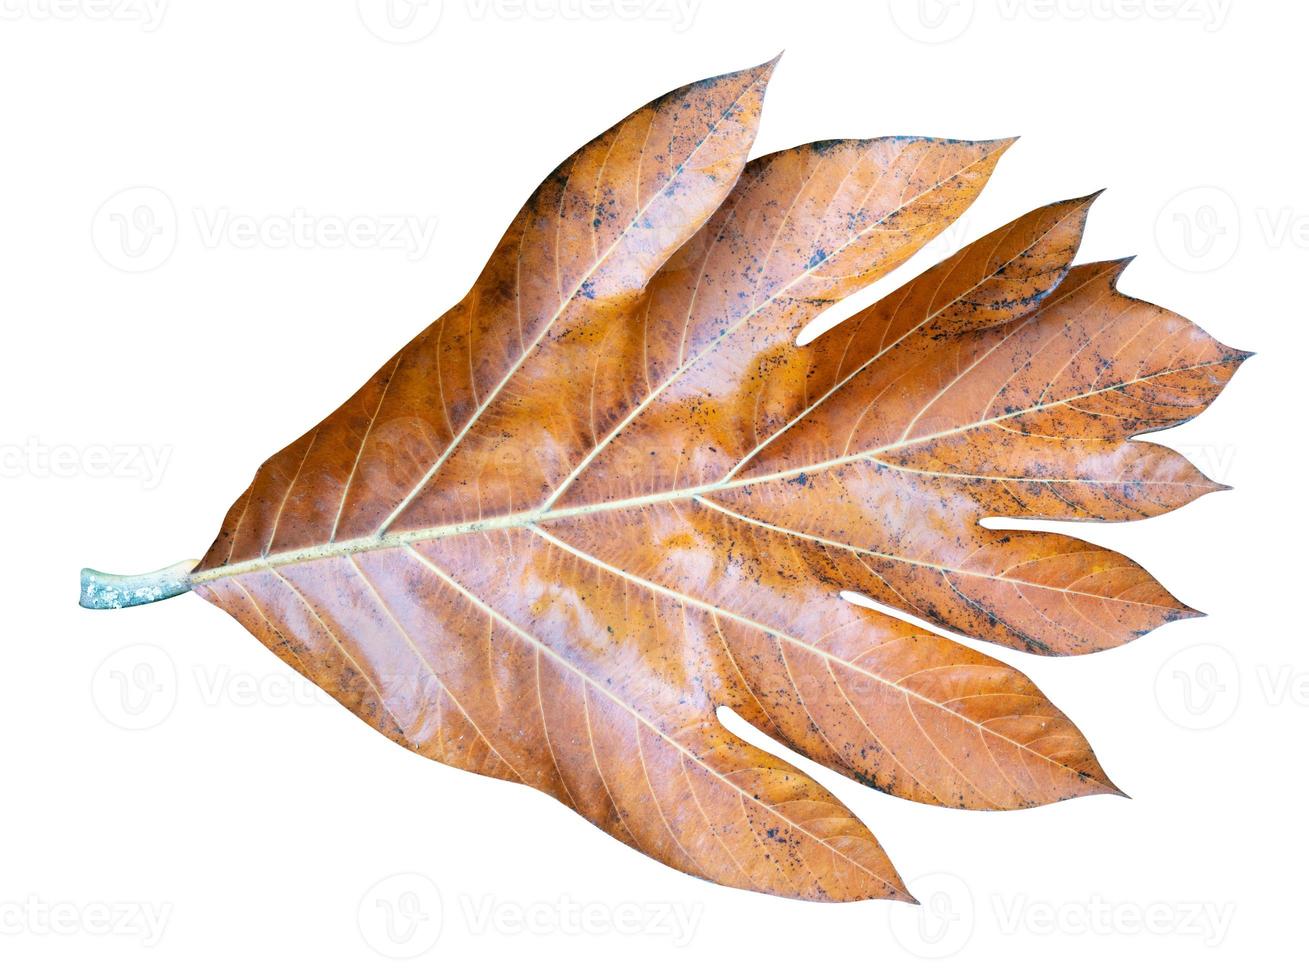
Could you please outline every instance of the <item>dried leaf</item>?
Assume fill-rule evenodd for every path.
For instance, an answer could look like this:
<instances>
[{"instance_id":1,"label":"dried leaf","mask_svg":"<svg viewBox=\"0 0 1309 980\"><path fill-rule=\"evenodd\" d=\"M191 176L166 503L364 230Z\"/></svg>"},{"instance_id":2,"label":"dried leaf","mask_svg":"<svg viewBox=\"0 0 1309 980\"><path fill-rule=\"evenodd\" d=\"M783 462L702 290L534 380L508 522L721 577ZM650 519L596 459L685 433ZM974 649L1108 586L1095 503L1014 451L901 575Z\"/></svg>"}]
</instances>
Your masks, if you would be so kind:
<instances>
[{"instance_id":1,"label":"dried leaf","mask_svg":"<svg viewBox=\"0 0 1309 980\"><path fill-rule=\"evenodd\" d=\"M1093 196L1042 207L987 235L804 347L794 340L812 316L897 267L971 205L1010 142L898 138L817 142L746 162L771 64L683 87L641 108L559 165L521 210L467 296L405 347L332 415L262 465L188 583L378 731L427 758L546 791L622 841L675 868L725 884L809 900L911 899L885 853L862 822L804 772L732 735L715 716L723 706L813 760L898 797L953 807L1007 810L1115 790L1079 730L1020 672L946 637L842 597L848 589L959 634L1041 654L1081 654L1120 644L1191 611L1130 559L1068 536L983 527L986 516L1125 521L1169 511L1217 487L1175 452L1131 437L1177 424L1205 408L1245 358L1184 319L1116 291L1121 262L1071 267Z\"/></svg>"}]
</instances>

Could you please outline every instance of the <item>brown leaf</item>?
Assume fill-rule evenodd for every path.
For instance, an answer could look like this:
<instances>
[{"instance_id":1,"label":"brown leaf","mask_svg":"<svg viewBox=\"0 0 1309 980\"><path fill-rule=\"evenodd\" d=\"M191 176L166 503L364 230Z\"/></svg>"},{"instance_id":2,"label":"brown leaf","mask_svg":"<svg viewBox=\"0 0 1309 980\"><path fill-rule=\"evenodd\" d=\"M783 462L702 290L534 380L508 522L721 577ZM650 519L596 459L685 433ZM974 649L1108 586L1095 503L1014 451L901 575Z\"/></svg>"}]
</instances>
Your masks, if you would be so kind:
<instances>
[{"instance_id":1,"label":"brown leaf","mask_svg":"<svg viewBox=\"0 0 1309 980\"><path fill-rule=\"evenodd\" d=\"M1064 535L984 528L986 516L1122 520L1161 514L1217 487L1172 450L1131 438L1184 421L1207 406L1246 355L1218 343L1186 320L1115 290L1122 262L1070 267L1093 197L1047 205L999 228L802 348L794 337L816 313L893 270L970 206L1010 142L898 138L812 143L746 162L771 64L683 87L642 108L568 158L527 201L465 299L421 333L332 415L262 465L189 582L288 662L389 738L427 757L548 792L620 840L675 868L726 884L809 900L911 899L877 840L850 811L805 773L727 732L715 712L726 707L807 757L898 797L953 807L1005 810L1115 790L1079 730L1020 672L946 637L842 597L850 590L964 635L1042 654L1089 653L1193 613L1130 559Z\"/></svg>"}]
</instances>

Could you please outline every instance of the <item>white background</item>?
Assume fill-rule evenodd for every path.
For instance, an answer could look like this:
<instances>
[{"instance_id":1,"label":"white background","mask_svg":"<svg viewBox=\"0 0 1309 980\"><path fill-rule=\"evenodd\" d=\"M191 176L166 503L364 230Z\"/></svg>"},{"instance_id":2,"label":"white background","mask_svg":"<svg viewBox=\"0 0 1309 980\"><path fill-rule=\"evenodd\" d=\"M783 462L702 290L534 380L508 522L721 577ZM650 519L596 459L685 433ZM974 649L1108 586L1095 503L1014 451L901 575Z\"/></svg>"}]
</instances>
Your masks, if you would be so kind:
<instances>
[{"instance_id":1,"label":"white background","mask_svg":"<svg viewBox=\"0 0 1309 980\"><path fill-rule=\"evenodd\" d=\"M989 967L1090 978L1115 968L1206 978L1299 962L1304 947L1306 667L1302 619L1304 321L1309 218L1303 67L1309 7L1248 0L958 0L894 3L444 0L388 12L383 2L3 0L0 4L0 293L6 369L1 412L5 666L0 693L0 968L9 976L415 976L609 974L940 976ZM78 567L137 572L202 553L258 463L318 420L467 287L520 202L557 161L639 104L682 82L764 61L782 47L755 152L820 138L907 134L978 138L1023 135L962 225L904 275L1029 208L1109 186L1091 215L1083 259L1140 253L1122 287L1191 316L1225 342L1259 352L1201 419L1159 437L1235 488L1146 523L1072 529L1132 555L1208 617L1170 625L1117 651L1058 661L987 649L1022 668L1086 730L1108 772L1134 799L1099 797L1018 813L947 812L886 797L826 772L820 776L873 828L924 905L811 905L720 888L673 872L614 842L544 795L438 766L400 749L309 688L230 619L193 596L110 614L76 608ZM400 219L402 248L368 238ZM297 244L278 236L298 214L309 229ZM860 307L890 289L887 280L852 301Z\"/></svg>"}]
</instances>

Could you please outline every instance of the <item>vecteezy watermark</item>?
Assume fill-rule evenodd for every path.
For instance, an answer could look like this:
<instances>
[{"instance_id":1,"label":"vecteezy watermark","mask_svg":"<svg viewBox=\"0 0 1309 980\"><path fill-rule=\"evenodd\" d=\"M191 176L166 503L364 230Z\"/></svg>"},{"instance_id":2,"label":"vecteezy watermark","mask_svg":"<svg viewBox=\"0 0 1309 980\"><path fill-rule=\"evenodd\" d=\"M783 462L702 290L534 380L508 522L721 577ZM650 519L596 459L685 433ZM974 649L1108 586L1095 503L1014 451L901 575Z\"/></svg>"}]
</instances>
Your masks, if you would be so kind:
<instances>
[{"instance_id":1,"label":"vecteezy watermark","mask_svg":"<svg viewBox=\"0 0 1309 980\"><path fill-rule=\"evenodd\" d=\"M968 244L972 231L971 216L965 214L943 229L933 238L922 246L914 256L915 263L932 266L949 258Z\"/></svg>"},{"instance_id":2,"label":"vecteezy watermark","mask_svg":"<svg viewBox=\"0 0 1309 980\"><path fill-rule=\"evenodd\" d=\"M1302 670L1297 671L1291 664L1274 665L1262 664L1256 668L1258 687L1261 696L1267 704L1274 707L1289 703L1300 708L1309 707L1309 672Z\"/></svg>"},{"instance_id":3,"label":"vecteezy watermark","mask_svg":"<svg viewBox=\"0 0 1309 980\"><path fill-rule=\"evenodd\" d=\"M1166 21L1197 24L1206 32L1218 31L1226 24L1233 0L997 0L985 8L1002 20L1063 21L1074 23L1089 21ZM890 0L891 20L903 34L916 41L935 44L951 41L961 36L973 24L977 8L975 0Z\"/></svg>"},{"instance_id":4,"label":"vecteezy watermark","mask_svg":"<svg viewBox=\"0 0 1309 980\"><path fill-rule=\"evenodd\" d=\"M227 206L192 208L190 223L181 221L171 197L157 187L134 186L115 193L100 206L92 222L92 241L97 252L112 267L129 272L147 272L161 267L173 254L184 231L205 248L264 249L370 249L400 251L412 262L424 258L434 241L438 223L437 217L397 214L340 215L315 213L303 207L294 207L285 212L261 215L240 213Z\"/></svg>"},{"instance_id":5,"label":"vecteezy watermark","mask_svg":"<svg viewBox=\"0 0 1309 980\"><path fill-rule=\"evenodd\" d=\"M669 25L674 33L682 33L691 27L698 11L699 0L462 0L468 15L472 20L557 20L573 22L615 20L631 22L662 23Z\"/></svg>"},{"instance_id":6,"label":"vecteezy watermark","mask_svg":"<svg viewBox=\"0 0 1309 980\"><path fill-rule=\"evenodd\" d=\"M892 21L901 32L911 39L923 43L944 43L960 37L971 25L975 12L974 0L890 0L889 9Z\"/></svg>"},{"instance_id":7,"label":"vecteezy watermark","mask_svg":"<svg viewBox=\"0 0 1309 980\"><path fill-rule=\"evenodd\" d=\"M919 876L909 883L910 890L921 902L917 907L896 902L888 911L890 930L901 946L912 954L929 959L942 959L958 953L970 940L976 924L976 904L972 892L962 878L947 872L937 872Z\"/></svg>"},{"instance_id":8,"label":"vecteezy watermark","mask_svg":"<svg viewBox=\"0 0 1309 980\"><path fill-rule=\"evenodd\" d=\"M1309 249L1309 211L1299 211L1289 206L1274 207L1260 206L1243 209L1228 191L1212 186L1200 186L1181 191L1166 202L1156 218L1155 237L1161 254L1177 268L1191 272L1210 272L1226 264L1236 256L1243 242L1255 241L1269 249Z\"/></svg>"},{"instance_id":9,"label":"vecteezy watermark","mask_svg":"<svg viewBox=\"0 0 1309 980\"><path fill-rule=\"evenodd\" d=\"M1197 465L1203 474L1216 481L1226 484L1233 480L1238 456L1238 445L1227 443L1175 443L1173 449Z\"/></svg>"},{"instance_id":10,"label":"vecteezy watermark","mask_svg":"<svg viewBox=\"0 0 1309 980\"><path fill-rule=\"evenodd\" d=\"M703 914L703 905L671 902L624 902L578 901L568 896L529 902L502 899L490 894L459 896L456 920L469 936L545 936L550 935L647 937L669 942L682 949L694 939ZM439 939L446 924L441 892L433 881L422 873L409 872L390 875L369 887L356 909L360 934L368 946L388 958L413 958L430 950Z\"/></svg>"},{"instance_id":11,"label":"vecteezy watermark","mask_svg":"<svg viewBox=\"0 0 1309 980\"><path fill-rule=\"evenodd\" d=\"M411 260L422 259L430 248L437 229L437 219L433 217L422 218L412 215L359 215L348 217L312 214L303 208L294 208L288 214L259 216L232 213L228 207L211 210L195 208L194 217L201 244L207 248L218 248L224 245L239 249L338 248L401 250Z\"/></svg>"},{"instance_id":12,"label":"vecteezy watermark","mask_svg":"<svg viewBox=\"0 0 1309 980\"><path fill-rule=\"evenodd\" d=\"M380 40L400 44L416 42L428 36L435 30L441 19L443 10L442 0L357 0L358 15L365 27Z\"/></svg>"},{"instance_id":13,"label":"vecteezy watermark","mask_svg":"<svg viewBox=\"0 0 1309 980\"><path fill-rule=\"evenodd\" d=\"M1241 239L1241 217L1235 201L1226 191L1216 187L1194 187L1178 193L1161 208L1155 222L1155 239L1161 254L1177 268L1191 272L1206 272L1215 270L1228 262L1236 253Z\"/></svg>"},{"instance_id":14,"label":"vecteezy watermark","mask_svg":"<svg viewBox=\"0 0 1309 980\"><path fill-rule=\"evenodd\" d=\"M331 697L321 688L299 674L271 673L260 675L232 670L223 664L215 668L197 665L194 671L194 680L200 701L206 708L227 705L238 708L262 706L267 707L307 707L324 706L331 703Z\"/></svg>"},{"instance_id":15,"label":"vecteezy watermark","mask_svg":"<svg viewBox=\"0 0 1309 980\"><path fill-rule=\"evenodd\" d=\"M25 900L0 901L0 936L32 935L37 936L117 936L137 938L147 948L158 945L174 908L171 903L50 901L30 894Z\"/></svg>"},{"instance_id":16,"label":"vecteezy watermark","mask_svg":"<svg viewBox=\"0 0 1309 980\"><path fill-rule=\"evenodd\" d=\"M283 672L256 674L233 670L226 665L195 665L189 675L190 685L182 685L183 676L169 652L149 644L132 644L113 652L97 667L92 680L92 698L101 715L112 725L130 731L138 731L156 727L170 716L184 692L195 695L202 706L207 708L296 707L321 707L333 703L328 694L302 675Z\"/></svg>"},{"instance_id":17,"label":"vecteezy watermark","mask_svg":"<svg viewBox=\"0 0 1309 980\"><path fill-rule=\"evenodd\" d=\"M91 444L87 445L47 444L32 436L23 444L0 444L0 479L32 478L36 479L89 477L95 479L114 479L137 480L144 490L153 490L159 486L172 453L172 446L124 445Z\"/></svg>"},{"instance_id":18,"label":"vecteezy watermark","mask_svg":"<svg viewBox=\"0 0 1309 980\"><path fill-rule=\"evenodd\" d=\"M99 665L93 675L91 687L92 700L103 717L112 724L125 730L140 731L155 727L170 715L177 701L178 679L176 666L171 656L160 647L139 643L121 648L108 655Z\"/></svg>"},{"instance_id":19,"label":"vecteezy watermark","mask_svg":"<svg viewBox=\"0 0 1309 980\"><path fill-rule=\"evenodd\" d=\"M139 25L144 32L154 32L162 23L168 0L0 0L0 20L8 21L61 22L82 21L131 23Z\"/></svg>"},{"instance_id":20,"label":"vecteezy watermark","mask_svg":"<svg viewBox=\"0 0 1309 980\"><path fill-rule=\"evenodd\" d=\"M1224 26L1230 13L1233 0L996 0L996 6L1002 19L1015 20L1023 17L1042 21L1062 20L1076 22L1091 20L1106 21L1169 21L1197 24L1206 32L1217 31Z\"/></svg>"},{"instance_id":21,"label":"vecteezy watermark","mask_svg":"<svg viewBox=\"0 0 1309 980\"><path fill-rule=\"evenodd\" d=\"M400 959L419 956L431 949L441 935L443 918L441 894L435 883L425 876L413 871L389 876L372 885L365 893L358 906L357 923L361 936L369 947L384 956Z\"/></svg>"},{"instance_id":22,"label":"vecteezy watermark","mask_svg":"<svg viewBox=\"0 0 1309 980\"><path fill-rule=\"evenodd\" d=\"M641 936L665 939L678 948L683 948L693 941L703 914L703 905L666 902L580 902L567 896L529 903L500 900L490 894L477 897L463 895L459 903L462 916L470 934L595 936L600 935Z\"/></svg>"},{"instance_id":23,"label":"vecteezy watermark","mask_svg":"<svg viewBox=\"0 0 1309 980\"><path fill-rule=\"evenodd\" d=\"M178 224L176 209L167 194L157 188L145 186L125 188L109 197L96 212L92 224L92 240L97 251L105 261L115 268L128 272L145 272L160 267L172 254L177 244Z\"/></svg>"},{"instance_id":24,"label":"vecteezy watermark","mask_svg":"<svg viewBox=\"0 0 1309 980\"><path fill-rule=\"evenodd\" d=\"M897 903L888 909L890 930L902 947L921 958L940 959L956 954L968 944L981 918L987 918L987 925L1002 935L1134 936L1143 935L1191 937L1212 948L1225 940L1235 913L1234 903L1209 901L1112 901L1096 895L1086 899L1057 902L1023 896L991 895L988 918L966 884L954 874L941 872L918 877L908 886L923 904L916 907Z\"/></svg>"},{"instance_id":25,"label":"vecteezy watermark","mask_svg":"<svg viewBox=\"0 0 1309 980\"><path fill-rule=\"evenodd\" d=\"M1219 645L1206 643L1189 646L1176 652L1161 665L1155 680L1155 697L1164 715L1180 727L1192 730L1207 730L1222 724L1233 716L1241 699L1241 679L1237 661L1230 651Z\"/></svg>"},{"instance_id":26,"label":"vecteezy watermark","mask_svg":"<svg viewBox=\"0 0 1309 980\"><path fill-rule=\"evenodd\" d=\"M561 21L570 22L615 20L628 22L665 23L676 33L682 33L691 27L698 12L700 0L458 0L458 5L470 21ZM358 0L359 19L374 36L391 43L407 44L422 40L433 33L441 20L443 12L442 0Z\"/></svg>"},{"instance_id":27,"label":"vecteezy watermark","mask_svg":"<svg viewBox=\"0 0 1309 980\"><path fill-rule=\"evenodd\" d=\"M1110 901L1095 895L1084 901L1063 902L1033 901L1021 896L1005 900L995 895L992 905L999 931L1007 936L1022 933L1038 936L1056 935L1135 936L1142 935L1191 937L1211 948L1220 945L1227 936L1235 911L1235 903L1206 901Z\"/></svg>"},{"instance_id":28,"label":"vecteezy watermark","mask_svg":"<svg viewBox=\"0 0 1309 980\"><path fill-rule=\"evenodd\" d=\"M1208 730L1224 724L1236 714L1240 705L1250 699L1269 708L1281 708L1288 705L1298 708L1309 708L1309 671L1289 663L1244 665L1224 647L1214 644L1199 644L1179 650L1162 664L1156 676L1155 689L1156 699L1164 715L1180 727L1192 730ZM1251 669L1254 675L1252 683L1247 673Z\"/></svg>"}]
</instances>

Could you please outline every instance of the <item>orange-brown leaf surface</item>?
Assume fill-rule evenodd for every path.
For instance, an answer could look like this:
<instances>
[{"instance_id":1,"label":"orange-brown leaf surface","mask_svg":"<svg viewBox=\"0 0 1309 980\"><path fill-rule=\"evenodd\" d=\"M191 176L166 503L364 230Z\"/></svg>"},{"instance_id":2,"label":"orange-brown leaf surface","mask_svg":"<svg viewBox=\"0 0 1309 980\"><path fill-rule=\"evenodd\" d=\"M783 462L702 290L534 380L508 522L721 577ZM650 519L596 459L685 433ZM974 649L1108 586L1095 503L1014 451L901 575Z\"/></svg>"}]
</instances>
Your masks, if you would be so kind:
<instances>
[{"instance_id":1,"label":"orange-brown leaf surface","mask_svg":"<svg viewBox=\"0 0 1309 980\"><path fill-rule=\"evenodd\" d=\"M1174 451L1132 438L1188 420L1214 398L1244 358L1188 321L1116 290L1122 261L1072 266L1093 196L1044 206L990 233L802 347L795 337L816 314L893 270L961 215L981 191L1011 140L965 141L903 137L816 142L747 161L772 63L679 88L641 108L567 158L524 204L466 297L401 350L335 412L262 465L189 582L289 663L390 739L432 760L541 789L621 841L672 867L732 886L810 900L910 899L880 843L852 812L807 774L726 730L716 712L726 707L804 756L894 796L953 808L1014 809L1115 790L1079 729L1020 672L942 634L949 632L1044 655L1083 654L1120 644L1192 612L1131 559L1069 536L984 527L988 516L1128 521L1169 511L1217 487ZM935 632L882 610L889 607L942 628ZM842 592L861 593L882 608L849 602Z\"/></svg>"}]
</instances>

